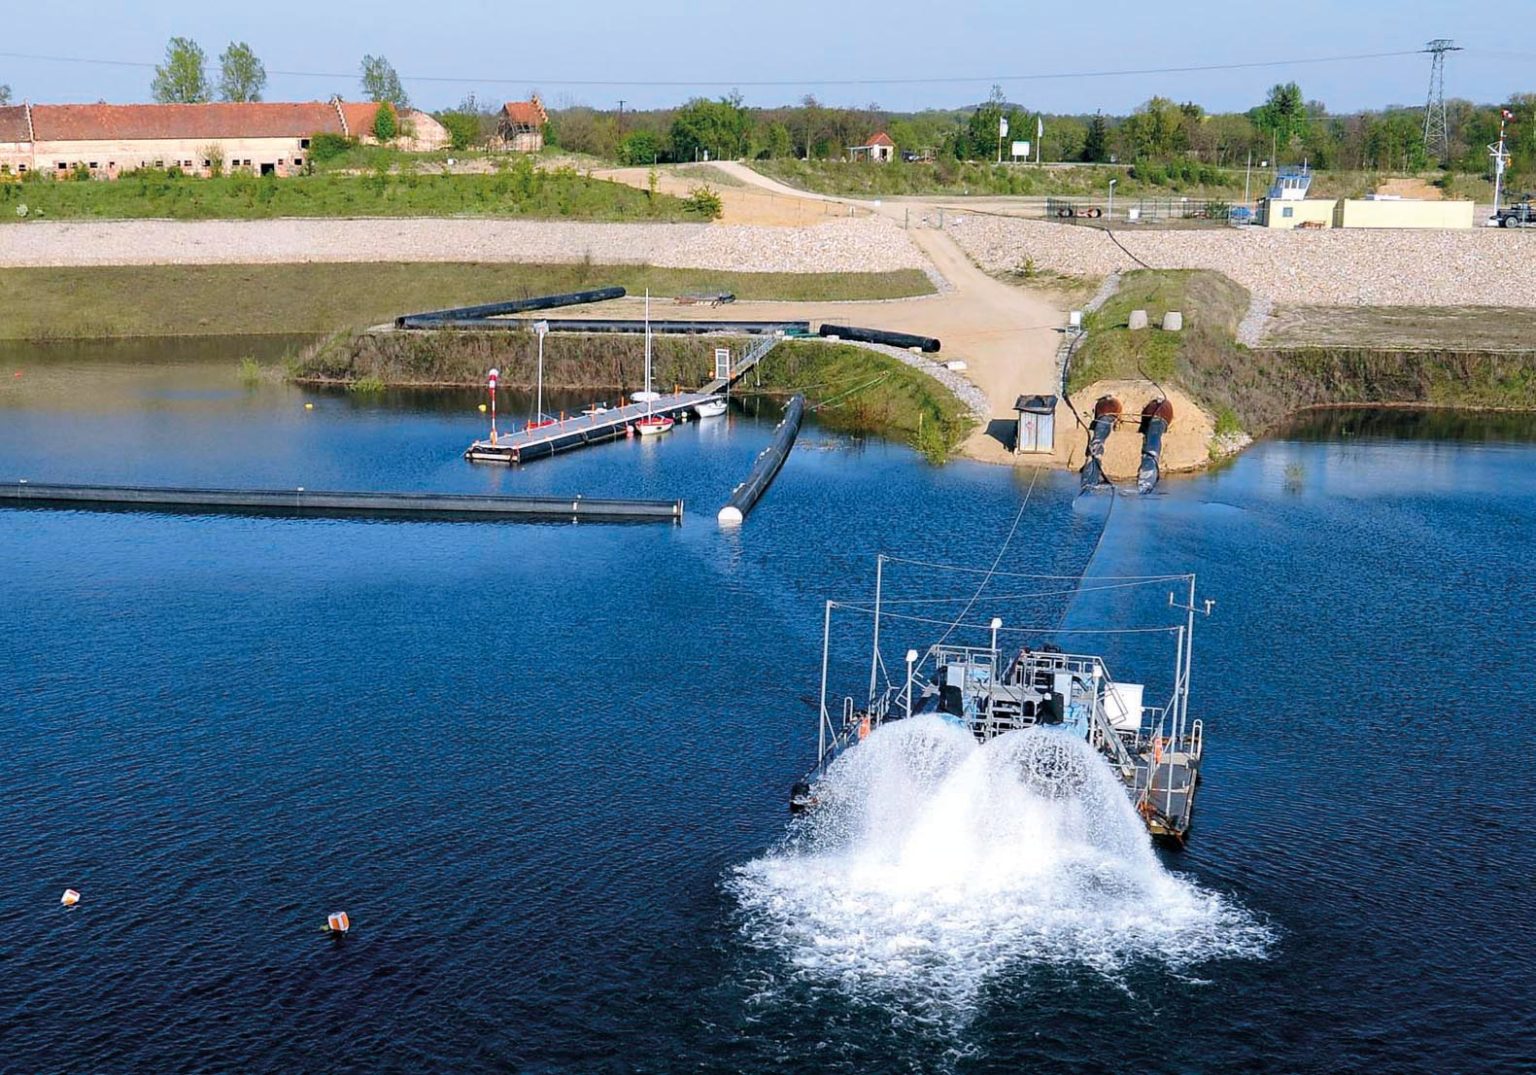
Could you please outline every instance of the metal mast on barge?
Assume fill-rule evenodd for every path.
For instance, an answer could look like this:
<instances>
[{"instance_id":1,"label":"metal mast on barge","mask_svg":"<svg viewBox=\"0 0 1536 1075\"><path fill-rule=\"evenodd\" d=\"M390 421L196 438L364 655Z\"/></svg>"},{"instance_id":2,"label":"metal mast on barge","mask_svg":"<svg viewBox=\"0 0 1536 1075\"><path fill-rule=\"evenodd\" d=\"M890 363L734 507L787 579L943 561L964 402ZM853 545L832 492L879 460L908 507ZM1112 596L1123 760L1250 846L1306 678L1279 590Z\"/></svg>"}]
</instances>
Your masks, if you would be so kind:
<instances>
[{"instance_id":1,"label":"metal mast on barge","mask_svg":"<svg viewBox=\"0 0 1536 1075\"><path fill-rule=\"evenodd\" d=\"M1196 603L1194 574L1097 578L1082 586L1076 577L988 572L994 576L1071 585L1039 596L1070 595L1090 590L1172 584L1180 593L1168 592L1168 609L1183 613L1183 622L1151 626L1092 628L1006 627L998 616L985 623L961 621L979 602L979 589L954 623L889 611L883 592L886 563L919 563L881 554L877 559L874 604L868 606L829 601L825 605L817 763L791 791L791 809L798 812L815 807L817 782L838 757L887 722L931 712L968 730L981 742L1024 728L1052 727L1085 739L1116 773L1153 838L1183 847L1189 833L1203 750L1203 722L1188 715L1195 613L1209 613L1214 602ZM1127 633L1162 634L1174 640L1173 688L1165 705L1144 705L1145 684L1117 681L1099 655L1067 651L1049 641L1005 651L998 639L1001 633L1035 638ZM848 695L834 713L827 700L833 611L838 608L869 614L873 620L868 693L861 706ZM925 651L907 649L901 682L892 682L880 649L882 620L903 620L948 627ZM1063 769L1029 773L1036 786L1048 786L1054 795L1072 793L1072 773ZM987 646L950 644L949 638L958 631L988 633ZM974 570L943 565L922 565L950 570Z\"/></svg>"}]
</instances>

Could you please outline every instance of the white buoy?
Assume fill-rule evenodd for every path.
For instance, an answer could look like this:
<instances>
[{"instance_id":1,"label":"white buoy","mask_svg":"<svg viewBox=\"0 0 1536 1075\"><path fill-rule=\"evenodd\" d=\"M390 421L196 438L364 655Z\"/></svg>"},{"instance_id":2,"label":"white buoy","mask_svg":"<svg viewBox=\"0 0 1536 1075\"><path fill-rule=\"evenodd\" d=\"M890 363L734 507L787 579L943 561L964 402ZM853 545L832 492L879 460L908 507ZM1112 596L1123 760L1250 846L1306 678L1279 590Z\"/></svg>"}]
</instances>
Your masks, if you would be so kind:
<instances>
[{"instance_id":1,"label":"white buoy","mask_svg":"<svg viewBox=\"0 0 1536 1075\"><path fill-rule=\"evenodd\" d=\"M313 410L315 405L311 402L306 402L303 409L309 410Z\"/></svg>"},{"instance_id":2,"label":"white buoy","mask_svg":"<svg viewBox=\"0 0 1536 1075\"><path fill-rule=\"evenodd\" d=\"M740 509L732 505L726 505L719 510L717 517L718 524L731 526L740 525L743 521L743 515Z\"/></svg>"},{"instance_id":3,"label":"white buoy","mask_svg":"<svg viewBox=\"0 0 1536 1075\"><path fill-rule=\"evenodd\" d=\"M330 931L335 934L345 934L349 932L350 926L349 917L346 911L331 913L328 917L327 923Z\"/></svg>"},{"instance_id":4,"label":"white buoy","mask_svg":"<svg viewBox=\"0 0 1536 1075\"><path fill-rule=\"evenodd\" d=\"M69 888L64 891L61 900L61 904L66 907L71 907L77 904L81 898L80 893L76 890Z\"/></svg>"}]
</instances>

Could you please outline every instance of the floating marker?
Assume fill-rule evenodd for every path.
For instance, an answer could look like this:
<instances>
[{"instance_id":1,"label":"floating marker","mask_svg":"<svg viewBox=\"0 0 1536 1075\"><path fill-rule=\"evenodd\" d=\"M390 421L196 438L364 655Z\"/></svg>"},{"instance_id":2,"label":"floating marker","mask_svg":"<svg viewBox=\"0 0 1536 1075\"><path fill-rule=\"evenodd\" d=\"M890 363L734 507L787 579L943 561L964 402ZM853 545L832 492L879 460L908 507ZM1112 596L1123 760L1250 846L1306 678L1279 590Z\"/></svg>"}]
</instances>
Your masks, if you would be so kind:
<instances>
[{"instance_id":1,"label":"floating marker","mask_svg":"<svg viewBox=\"0 0 1536 1075\"><path fill-rule=\"evenodd\" d=\"M329 930L334 934L345 934L349 932L350 926L348 914L344 911L330 914L327 921Z\"/></svg>"},{"instance_id":2,"label":"floating marker","mask_svg":"<svg viewBox=\"0 0 1536 1075\"><path fill-rule=\"evenodd\" d=\"M478 405L479 412L484 413L487 411L487 404L482 403Z\"/></svg>"},{"instance_id":3,"label":"floating marker","mask_svg":"<svg viewBox=\"0 0 1536 1075\"><path fill-rule=\"evenodd\" d=\"M311 402L306 402L304 406L306 410L313 410L315 405Z\"/></svg>"},{"instance_id":4,"label":"floating marker","mask_svg":"<svg viewBox=\"0 0 1536 1075\"><path fill-rule=\"evenodd\" d=\"M66 907L71 907L77 904L81 898L79 892L73 889L66 889L63 894L61 900L61 904Z\"/></svg>"}]
</instances>

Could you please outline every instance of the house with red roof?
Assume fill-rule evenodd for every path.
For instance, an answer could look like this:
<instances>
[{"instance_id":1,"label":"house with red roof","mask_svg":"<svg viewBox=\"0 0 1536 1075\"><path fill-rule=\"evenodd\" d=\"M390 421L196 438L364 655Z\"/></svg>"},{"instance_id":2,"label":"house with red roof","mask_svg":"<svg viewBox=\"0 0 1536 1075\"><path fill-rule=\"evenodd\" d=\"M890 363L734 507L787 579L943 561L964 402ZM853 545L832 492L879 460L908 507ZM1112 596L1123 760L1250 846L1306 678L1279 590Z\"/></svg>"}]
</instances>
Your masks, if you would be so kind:
<instances>
[{"instance_id":1,"label":"house with red roof","mask_svg":"<svg viewBox=\"0 0 1536 1075\"><path fill-rule=\"evenodd\" d=\"M539 97L535 93L530 100L505 103L498 115L498 134L505 148L521 152L540 152L544 146L544 129L550 119Z\"/></svg>"},{"instance_id":2,"label":"house with red roof","mask_svg":"<svg viewBox=\"0 0 1536 1075\"><path fill-rule=\"evenodd\" d=\"M848 147L851 161L865 160L886 164L896 158L896 144L885 131L880 131L871 137L865 145Z\"/></svg>"},{"instance_id":3,"label":"house with red roof","mask_svg":"<svg viewBox=\"0 0 1536 1075\"><path fill-rule=\"evenodd\" d=\"M64 178L83 168L94 177L110 179L137 169L176 169L204 177L217 170L283 176L304 170L313 136L328 133L371 142L378 103L324 102L279 103L275 102L182 104L112 104L24 105L0 108L0 169L15 175L33 172ZM400 117L404 149L436 149L448 143L448 134L433 117L409 110Z\"/></svg>"}]
</instances>

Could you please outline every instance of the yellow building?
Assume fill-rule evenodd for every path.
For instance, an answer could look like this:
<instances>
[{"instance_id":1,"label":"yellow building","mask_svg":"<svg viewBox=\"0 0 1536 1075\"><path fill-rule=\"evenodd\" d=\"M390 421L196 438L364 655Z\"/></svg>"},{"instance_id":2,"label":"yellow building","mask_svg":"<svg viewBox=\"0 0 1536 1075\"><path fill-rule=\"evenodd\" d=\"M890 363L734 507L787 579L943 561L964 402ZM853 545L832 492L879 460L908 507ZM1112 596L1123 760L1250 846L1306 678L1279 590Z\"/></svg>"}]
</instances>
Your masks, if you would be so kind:
<instances>
[{"instance_id":1,"label":"yellow building","mask_svg":"<svg viewBox=\"0 0 1536 1075\"><path fill-rule=\"evenodd\" d=\"M1329 199L1271 199L1265 201L1261 221L1265 227L1273 229L1291 229L1304 225L1315 227L1330 228L1334 226L1336 210L1336 201Z\"/></svg>"},{"instance_id":2,"label":"yellow building","mask_svg":"<svg viewBox=\"0 0 1536 1075\"><path fill-rule=\"evenodd\" d=\"M1470 228L1474 226L1475 205L1470 200L1453 200L1437 201L1390 198L1346 199L1340 201L1337 219L1339 228Z\"/></svg>"}]
</instances>

